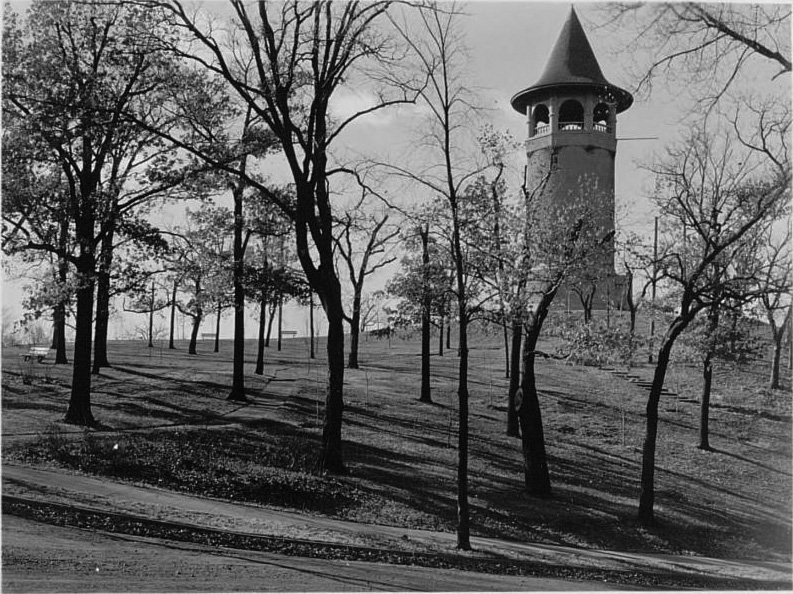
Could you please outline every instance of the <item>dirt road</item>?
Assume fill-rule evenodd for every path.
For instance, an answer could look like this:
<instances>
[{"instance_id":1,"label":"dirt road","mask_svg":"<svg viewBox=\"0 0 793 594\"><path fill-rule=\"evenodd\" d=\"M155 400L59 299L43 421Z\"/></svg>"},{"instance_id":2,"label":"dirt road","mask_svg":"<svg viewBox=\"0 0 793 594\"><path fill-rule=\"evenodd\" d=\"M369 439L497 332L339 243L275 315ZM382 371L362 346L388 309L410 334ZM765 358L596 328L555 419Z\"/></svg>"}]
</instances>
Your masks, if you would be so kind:
<instances>
[{"instance_id":1,"label":"dirt road","mask_svg":"<svg viewBox=\"0 0 793 594\"><path fill-rule=\"evenodd\" d=\"M272 591L289 592L304 591L546 591L615 589L606 584L480 574L465 572L358 562L330 561L220 548L57 527L3 514L3 559L2 592L187 592Z\"/></svg>"},{"instance_id":2,"label":"dirt road","mask_svg":"<svg viewBox=\"0 0 793 594\"><path fill-rule=\"evenodd\" d=\"M314 559L202 545L51 525L3 514L3 592L84 591L322 591L414 590L425 591L567 590L614 589L616 584L501 575L366 562ZM309 541L448 554L454 550L454 534L359 524L182 494L51 469L35 468L6 464L3 468L3 495L47 502L226 531L301 539ZM730 561L690 556L630 554L473 537L474 557L587 569L660 573L751 580L771 586L790 578L790 564Z\"/></svg>"}]
</instances>

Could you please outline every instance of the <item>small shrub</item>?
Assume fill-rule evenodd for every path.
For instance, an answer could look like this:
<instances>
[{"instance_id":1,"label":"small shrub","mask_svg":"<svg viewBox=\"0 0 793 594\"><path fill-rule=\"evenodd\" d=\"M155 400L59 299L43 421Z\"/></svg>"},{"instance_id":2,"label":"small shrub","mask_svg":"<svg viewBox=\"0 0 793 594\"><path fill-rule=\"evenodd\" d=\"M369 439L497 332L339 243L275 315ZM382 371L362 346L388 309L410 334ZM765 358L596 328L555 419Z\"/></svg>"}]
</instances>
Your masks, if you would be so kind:
<instances>
[{"instance_id":1,"label":"small shrub","mask_svg":"<svg viewBox=\"0 0 793 594\"><path fill-rule=\"evenodd\" d=\"M557 320L553 327L554 334L564 340L566 344L557 350L557 354L564 357L573 362L588 365L624 364L630 366L636 353L644 343L641 338L631 334L628 330L617 326L608 326L602 321L586 323L574 320Z\"/></svg>"}]
</instances>

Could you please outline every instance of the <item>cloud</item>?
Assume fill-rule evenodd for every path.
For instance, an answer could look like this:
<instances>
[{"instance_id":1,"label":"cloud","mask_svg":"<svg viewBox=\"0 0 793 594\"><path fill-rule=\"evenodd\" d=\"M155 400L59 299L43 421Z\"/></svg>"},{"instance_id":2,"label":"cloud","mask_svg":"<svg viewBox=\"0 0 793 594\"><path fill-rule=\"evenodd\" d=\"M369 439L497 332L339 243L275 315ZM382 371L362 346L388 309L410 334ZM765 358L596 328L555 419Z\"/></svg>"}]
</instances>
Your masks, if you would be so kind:
<instances>
[{"instance_id":1,"label":"cloud","mask_svg":"<svg viewBox=\"0 0 793 594\"><path fill-rule=\"evenodd\" d=\"M377 96L372 93L364 91L339 90L334 95L330 103L331 115L339 121L344 121L355 114L371 108L378 104L379 100ZM378 127L386 127L394 124L397 116L395 108L385 108L365 115L356 121L356 125Z\"/></svg>"}]
</instances>

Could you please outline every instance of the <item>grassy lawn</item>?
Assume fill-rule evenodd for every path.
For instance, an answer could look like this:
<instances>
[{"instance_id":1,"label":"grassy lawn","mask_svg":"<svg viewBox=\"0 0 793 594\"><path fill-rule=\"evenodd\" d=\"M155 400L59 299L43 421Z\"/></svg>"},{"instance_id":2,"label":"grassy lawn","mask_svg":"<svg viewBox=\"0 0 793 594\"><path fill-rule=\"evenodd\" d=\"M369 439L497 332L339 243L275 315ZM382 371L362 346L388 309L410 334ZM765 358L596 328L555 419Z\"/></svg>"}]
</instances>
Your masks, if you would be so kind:
<instances>
[{"instance_id":1,"label":"grassy lawn","mask_svg":"<svg viewBox=\"0 0 793 594\"><path fill-rule=\"evenodd\" d=\"M418 403L420 348L416 336L361 342L361 370L346 370L344 451L351 475L322 477L313 472L323 416L324 343L312 362L305 339L285 340L283 350L267 349L265 376L253 376L255 343L246 345L246 388L253 403L241 406L225 400L231 383L231 341L221 341L220 353L212 353L212 342L200 343L198 355L188 357L184 343L174 351L137 342L116 342L109 345L111 368L94 377L92 403L100 429L87 431L62 423L69 395L71 367L21 362L22 347L3 349L2 403L3 459L69 468L179 490L367 522L454 531L456 503L456 355L432 356L433 405ZM791 460L790 369L784 368L785 390L766 391L767 364L761 361L744 368L716 368L711 416L711 453L697 450L700 382L698 368L676 363L667 386L678 393L662 400L656 476L658 528L645 530L636 523L646 391L609 371L550 360L538 361L538 378L554 498L540 501L524 495L520 441L506 437L506 385L500 337L479 337L472 341L470 486L473 534L628 551L685 552L730 558L791 559ZM631 372L650 380L652 367L642 363Z\"/></svg>"}]
</instances>

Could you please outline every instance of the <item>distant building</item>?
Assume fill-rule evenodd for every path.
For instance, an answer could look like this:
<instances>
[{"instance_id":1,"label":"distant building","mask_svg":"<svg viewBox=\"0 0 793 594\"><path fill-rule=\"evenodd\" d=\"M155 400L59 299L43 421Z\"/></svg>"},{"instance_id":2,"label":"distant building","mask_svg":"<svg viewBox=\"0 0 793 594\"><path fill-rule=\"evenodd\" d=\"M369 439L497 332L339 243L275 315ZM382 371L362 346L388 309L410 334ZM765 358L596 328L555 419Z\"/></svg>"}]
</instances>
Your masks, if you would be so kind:
<instances>
[{"instance_id":1,"label":"distant building","mask_svg":"<svg viewBox=\"0 0 793 594\"><path fill-rule=\"evenodd\" d=\"M527 161L525 177L527 189L537 188L547 176L540 200L563 202L584 190L600 203L596 210L599 224L605 229L614 229L615 200L614 193L617 115L632 106L633 98L629 92L610 83L604 76L575 11L572 7L539 81L518 93L510 100L513 108L527 117L528 135L526 143ZM602 260L592 263L588 279L582 279L584 285L594 281L594 309L605 309L607 300L614 306L620 304L626 289L624 277L616 274L614 267L614 244L612 240ZM570 286L564 286L557 295L556 306L581 310L581 302Z\"/></svg>"}]
</instances>

